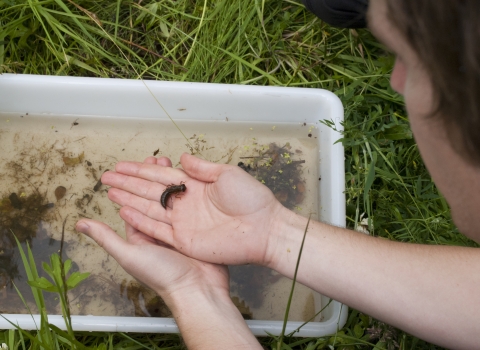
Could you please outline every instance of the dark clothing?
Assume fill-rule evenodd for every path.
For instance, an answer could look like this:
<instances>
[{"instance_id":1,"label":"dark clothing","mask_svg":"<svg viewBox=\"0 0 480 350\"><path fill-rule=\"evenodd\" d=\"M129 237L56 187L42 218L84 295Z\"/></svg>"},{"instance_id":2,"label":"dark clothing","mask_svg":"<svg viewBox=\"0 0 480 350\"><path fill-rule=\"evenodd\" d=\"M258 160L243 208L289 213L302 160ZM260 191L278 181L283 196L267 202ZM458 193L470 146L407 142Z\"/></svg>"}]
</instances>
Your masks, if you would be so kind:
<instances>
[{"instance_id":1,"label":"dark clothing","mask_svg":"<svg viewBox=\"0 0 480 350\"><path fill-rule=\"evenodd\" d=\"M332 26L344 28L362 28L366 27L366 14L368 6L368 0L302 0L307 9L314 13L318 17Z\"/></svg>"}]
</instances>

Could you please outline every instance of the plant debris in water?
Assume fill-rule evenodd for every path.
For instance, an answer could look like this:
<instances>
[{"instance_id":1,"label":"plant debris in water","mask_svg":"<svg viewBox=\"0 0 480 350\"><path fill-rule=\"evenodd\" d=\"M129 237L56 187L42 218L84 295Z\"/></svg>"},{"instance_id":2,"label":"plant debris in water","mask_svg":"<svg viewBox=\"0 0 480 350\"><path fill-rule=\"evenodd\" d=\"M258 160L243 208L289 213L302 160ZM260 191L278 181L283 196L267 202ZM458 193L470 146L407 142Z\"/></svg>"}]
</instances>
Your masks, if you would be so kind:
<instances>
[{"instance_id":1,"label":"plant debris in water","mask_svg":"<svg viewBox=\"0 0 480 350\"><path fill-rule=\"evenodd\" d=\"M74 166L82 163L84 158L84 154L83 152L77 157L63 157L63 161L66 166Z\"/></svg>"},{"instance_id":2,"label":"plant debris in water","mask_svg":"<svg viewBox=\"0 0 480 350\"><path fill-rule=\"evenodd\" d=\"M172 313L168 308L163 300L153 291L137 282L133 281L127 282L125 279L120 286L120 294L124 295L133 303L135 311L135 316L146 317L171 317Z\"/></svg>"},{"instance_id":3,"label":"plant debris in water","mask_svg":"<svg viewBox=\"0 0 480 350\"><path fill-rule=\"evenodd\" d=\"M268 147L259 147L254 150L259 156L239 157L243 160L237 164L239 166L268 187L274 194L277 199L287 208L293 209L303 202L305 195L305 181L302 176L302 165L306 161L294 158L303 152L300 150L296 150L292 153L290 144L288 143L281 147L275 143L270 143Z\"/></svg>"},{"instance_id":4,"label":"plant debris in water","mask_svg":"<svg viewBox=\"0 0 480 350\"><path fill-rule=\"evenodd\" d=\"M56 200L58 201L64 197L66 193L66 188L63 186L58 186L55 190L54 195L55 193Z\"/></svg>"},{"instance_id":5,"label":"plant debris in water","mask_svg":"<svg viewBox=\"0 0 480 350\"><path fill-rule=\"evenodd\" d=\"M232 301L236 307L237 307L240 312L242 316L245 320L250 320L253 318L253 314L250 310L250 308L246 305L244 300L239 299L238 297L234 296L235 297L231 297Z\"/></svg>"},{"instance_id":6,"label":"plant debris in water","mask_svg":"<svg viewBox=\"0 0 480 350\"><path fill-rule=\"evenodd\" d=\"M44 220L48 214L48 210L54 207L54 203L46 203L43 196L37 193L28 195L22 191L18 191L10 194L0 199L0 241L6 240L10 242L8 246L1 246L0 249L7 251L17 246L13 234L13 232L21 243L28 241L31 243L32 238L36 236L40 222Z\"/></svg>"}]
</instances>

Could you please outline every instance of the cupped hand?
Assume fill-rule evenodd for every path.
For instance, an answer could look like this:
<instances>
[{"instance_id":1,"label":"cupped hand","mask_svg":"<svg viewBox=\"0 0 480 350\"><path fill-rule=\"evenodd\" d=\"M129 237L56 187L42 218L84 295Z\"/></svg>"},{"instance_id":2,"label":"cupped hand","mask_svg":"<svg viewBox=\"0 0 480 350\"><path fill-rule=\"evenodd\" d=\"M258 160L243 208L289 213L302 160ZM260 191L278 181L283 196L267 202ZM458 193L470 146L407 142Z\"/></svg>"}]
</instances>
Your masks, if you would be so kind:
<instances>
[{"instance_id":1,"label":"cupped hand","mask_svg":"<svg viewBox=\"0 0 480 350\"><path fill-rule=\"evenodd\" d=\"M171 162L164 158L160 160L149 158L145 163L121 162L116 165L116 172L106 172L102 177L102 183L112 186L108 193L110 199L122 206L120 216L133 227L155 239L164 242L179 251L194 258L214 263L231 264L258 263L267 266L269 245L272 245L277 220L285 213L285 209L276 199L271 191L239 167L229 165L212 163L184 153L180 160L183 170L170 167ZM171 195L166 210L162 207L159 200L166 187L172 184L178 185L183 182L186 186L186 191L179 195Z\"/></svg>"},{"instance_id":2,"label":"cupped hand","mask_svg":"<svg viewBox=\"0 0 480 350\"><path fill-rule=\"evenodd\" d=\"M208 295L212 294L229 296L229 290L228 269L223 266L207 263L190 258L178 252L135 229L127 223L125 225L126 241L105 224L91 219L80 219L76 225L76 230L89 236L108 252L127 272L159 294L170 308L175 307L172 303L182 295L190 295L195 292Z\"/></svg>"}]
</instances>

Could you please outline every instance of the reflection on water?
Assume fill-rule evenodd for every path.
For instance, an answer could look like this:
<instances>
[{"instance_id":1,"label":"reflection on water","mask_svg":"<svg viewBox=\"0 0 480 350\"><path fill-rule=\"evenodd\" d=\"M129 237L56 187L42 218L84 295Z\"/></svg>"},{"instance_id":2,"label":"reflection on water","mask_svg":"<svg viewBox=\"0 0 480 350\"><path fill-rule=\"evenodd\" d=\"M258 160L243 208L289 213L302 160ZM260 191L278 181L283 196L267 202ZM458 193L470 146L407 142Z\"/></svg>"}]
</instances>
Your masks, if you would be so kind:
<instances>
[{"instance_id":1,"label":"reflection on water","mask_svg":"<svg viewBox=\"0 0 480 350\"><path fill-rule=\"evenodd\" d=\"M33 212L31 216L27 215L21 216L15 212L19 209L14 209L8 217L3 213L0 226L0 313L25 313L26 308L16 290L15 285L34 314L38 312L34 301L30 286L25 282L28 280L13 233L19 240L25 253L27 252L27 242L30 247L39 271L39 276L48 278L47 274L40 268L42 262L49 262L50 255L54 253L59 253L60 247L60 241L50 238L46 233L43 223L39 221L34 224L31 220L36 216ZM59 304L58 296L52 293L44 293L46 309L51 314L60 314L61 310ZM79 270L77 266L73 261L71 273ZM68 243L65 243L64 249L68 249ZM67 259L64 253L62 258ZM25 226L28 222L31 226ZM15 229L11 229L12 225Z\"/></svg>"}]
</instances>

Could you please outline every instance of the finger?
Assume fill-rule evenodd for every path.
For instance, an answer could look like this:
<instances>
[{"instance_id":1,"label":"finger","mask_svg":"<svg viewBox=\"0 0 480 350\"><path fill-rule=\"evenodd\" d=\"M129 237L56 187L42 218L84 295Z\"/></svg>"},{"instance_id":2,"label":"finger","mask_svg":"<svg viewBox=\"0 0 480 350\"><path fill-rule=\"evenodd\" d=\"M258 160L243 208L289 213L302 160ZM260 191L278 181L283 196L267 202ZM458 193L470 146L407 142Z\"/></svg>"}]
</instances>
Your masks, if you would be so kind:
<instances>
[{"instance_id":1,"label":"finger","mask_svg":"<svg viewBox=\"0 0 480 350\"><path fill-rule=\"evenodd\" d=\"M152 244L176 251L173 247L159 240L157 240L139 231L126 222L125 223L125 227L127 242L131 243L132 244Z\"/></svg>"},{"instance_id":2,"label":"finger","mask_svg":"<svg viewBox=\"0 0 480 350\"><path fill-rule=\"evenodd\" d=\"M126 206L121 208L119 213L121 218L130 225L137 230L157 240L164 242L170 246L174 246L173 234L173 230L172 226L156 220L150 218L146 216L140 212L130 207Z\"/></svg>"},{"instance_id":3,"label":"finger","mask_svg":"<svg viewBox=\"0 0 480 350\"><path fill-rule=\"evenodd\" d=\"M108 192L108 198L112 201L116 203L121 206L127 206L131 207L149 217L158 221L161 221L170 224L170 220L166 214L165 209L161 207L159 199L151 200L143 198L123 190L116 188L111 188Z\"/></svg>"},{"instance_id":4,"label":"finger","mask_svg":"<svg viewBox=\"0 0 480 350\"><path fill-rule=\"evenodd\" d=\"M153 199L158 198L164 190L166 186L158 183L146 180L132 176L125 175L117 172L108 171L103 174L101 180L103 184L110 186L113 188L118 188L148 199Z\"/></svg>"},{"instance_id":5,"label":"finger","mask_svg":"<svg viewBox=\"0 0 480 350\"><path fill-rule=\"evenodd\" d=\"M161 166L168 167L172 167L172 163L170 159L166 157L160 157L159 159L158 157L156 164Z\"/></svg>"},{"instance_id":6,"label":"finger","mask_svg":"<svg viewBox=\"0 0 480 350\"><path fill-rule=\"evenodd\" d=\"M173 183L180 183L181 181L185 181L189 178L182 169L160 166L157 164L150 164L135 162L118 162L115 168L116 172L159 183L166 185Z\"/></svg>"},{"instance_id":7,"label":"finger","mask_svg":"<svg viewBox=\"0 0 480 350\"><path fill-rule=\"evenodd\" d=\"M109 171L103 174L101 180L103 184L129 192L143 198L156 201L159 199L164 190L165 190L166 186L158 183L131 176Z\"/></svg>"},{"instance_id":8,"label":"finger","mask_svg":"<svg viewBox=\"0 0 480 350\"><path fill-rule=\"evenodd\" d=\"M187 153L183 153L181 157L180 162L186 174L193 178L206 182L215 182L220 174L226 170L230 166L222 164L218 164L203 160Z\"/></svg>"},{"instance_id":9,"label":"finger","mask_svg":"<svg viewBox=\"0 0 480 350\"><path fill-rule=\"evenodd\" d=\"M166 157L161 157L157 158L152 156L148 157L144 160L144 163L153 164L155 164L166 167L172 167L172 163L170 159Z\"/></svg>"},{"instance_id":10,"label":"finger","mask_svg":"<svg viewBox=\"0 0 480 350\"><path fill-rule=\"evenodd\" d=\"M152 244L157 245L157 241L151 237L142 233L134 228L129 224L126 221L125 224L126 239L128 243L140 245L141 244Z\"/></svg>"},{"instance_id":11,"label":"finger","mask_svg":"<svg viewBox=\"0 0 480 350\"><path fill-rule=\"evenodd\" d=\"M157 164L157 158L153 156L151 156L147 157L144 161L144 163L151 164Z\"/></svg>"},{"instance_id":12,"label":"finger","mask_svg":"<svg viewBox=\"0 0 480 350\"><path fill-rule=\"evenodd\" d=\"M86 219L80 219L75 226L76 230L85 234L91 238L101 247L106 251L116 260L120 263L124 256L125 252L129 252L130 245L106 224L94 220Z\"/></svg>"}]
</instances>

